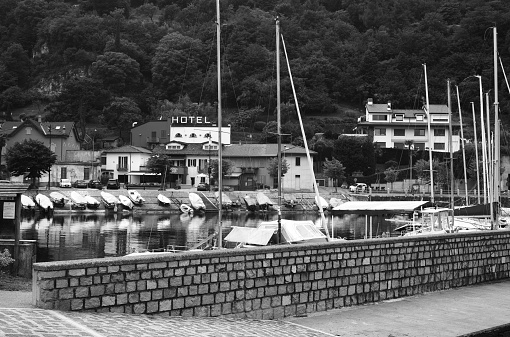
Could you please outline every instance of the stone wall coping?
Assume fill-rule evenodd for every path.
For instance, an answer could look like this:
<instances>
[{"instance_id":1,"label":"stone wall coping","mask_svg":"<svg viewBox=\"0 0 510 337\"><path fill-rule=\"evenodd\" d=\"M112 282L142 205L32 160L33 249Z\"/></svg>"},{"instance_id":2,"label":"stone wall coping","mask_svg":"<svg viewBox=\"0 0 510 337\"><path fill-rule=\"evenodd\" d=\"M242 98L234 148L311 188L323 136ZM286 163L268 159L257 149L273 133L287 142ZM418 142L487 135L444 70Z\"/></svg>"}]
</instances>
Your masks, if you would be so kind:
<instances>
[{"instance_id":1,"label":"stone wall coping","mask_svg":"<svg viewBox=\"0 0 510 337\"><path fill-rule=\"evenodd\" d=\"M207 259L227 256L254 255L283 252L291 252L296 251L330 249L349 247L359 247L372 245L412 242L417 241L431 243L435 241L443 241L449 239L454 239L460 235L464 237L490 237L508 234L509 231L500 230L502 231L474 231L471 233L440 234L409 236L403 236L387 238L362 239L354 240L339 240L322 243L308 243L289 245L276 245L260 247L254 247L238 249L230 249L199 251L187 251L176 253L150 253L142 255L117 257L75 260L34 263L33 267L34 271L53 271L57 270L107 266L176 261L185 260L206 258Z\"/></svg>"}]
</instances>

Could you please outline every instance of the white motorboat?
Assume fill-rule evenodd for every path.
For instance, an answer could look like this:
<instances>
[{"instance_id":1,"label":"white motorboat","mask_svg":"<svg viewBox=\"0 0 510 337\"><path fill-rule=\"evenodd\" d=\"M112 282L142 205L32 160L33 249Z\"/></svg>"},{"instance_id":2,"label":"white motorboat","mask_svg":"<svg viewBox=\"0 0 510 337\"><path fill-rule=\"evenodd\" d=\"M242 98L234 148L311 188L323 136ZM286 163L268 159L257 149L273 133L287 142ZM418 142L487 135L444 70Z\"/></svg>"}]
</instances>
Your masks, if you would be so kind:
<instances>
[{"instance_id":1,"label":"white motorboat","mask_svg":"<svg viewBox=\"0 0 510 337\"><path fill-rule=\"evenodd\" d=\"M222 192L221 197L222 195L222 202L223 208L227 208L227 209L232 207L233 203L231 199L230 199L226 193ZM219 191L217 191L215 192L215 196L217 199L219 203Z\"/></svg>"},{"instance_id":2,"label":"white motorboat","mask_svg":"<svg viewBox=\"0 0 510 337\"><path fill-rule=\"evenodd\" d=\"M179 206L180 211L183 213L188 214L193 213L193 208L188 205L187 205L183 203Z\"/></svg>"},{"instance_id":3,"label":"white motorboat","mask_svg":"<svg viewBox=\"0 0 510 337\"><path fill-rule=\"evenodd\" d=\"M28 210L34 209L35 207L35 203L33 200L33 199L26 195L22 194L21 196L21 200L22 208Z\"/></svg>"},{"instance_id":4,"label":"white motorboat","mask_svg":"<svg viewBox=\"0 0 510 337\"><path fill-rule=\"evenodd\" d=\"M197 193L191 192L189 194L189 198L192 208L196 211L205 211L206 207L205 208L205 204L202 199Z\"/></svg>"},{"instance_id":5,"label":"white motorboat","mask_svg":"<svg viewBox=\"0 0 510 337\"><path fill-rule=\"evenodd\" d=\"M145 199L141 196L139 192L135 190L128 190L128 196L134 205L142 205L145 201Z\"/></svg>"},{"instance_id":6,"label":"white motorboat","mask_svg":"<svg viewBox=\"0 0 510 337\"><path fill-rule=\"evenodd\" d=\"M316 195L315 200L315 204L320 208L323 210L324 210L328 209L329 205L327 201L321 196L319 196L319 200Z\"/></svg>"},{"instance_id":7,"label":"white motorboat","mask_svg":"<svg viewBox=\"0 0 510 337\"><path fill-rule=\"evenodd\" d=\"M132 201L127 197L123 195L119 195L119 199L121 204L122 204L124 208L131 210L133 209L134 205Z\"/></svg>"},{"instance_id":8,"label":"white motorboat","mask_svg":"<svg viewBox=\"0 0 510 337\"><path fill-rule=\"evenodd\" d=\"M101 191L101 198L105 206L105 208L110 209L114 209L120 202L118 198L111 194L107 192Z\"/></svg>"},{"instance_id":9,"label":"white motorboat","mask_svg":"<svg viewBox=\"0 0 510 337\"><path fill-rule=\"evenodd\" d=\"M255 211L257 208L257 203L256 199L249 196L249 195L245 195L247 196L244 196L244 200L247 208L247 210L251 211Z\"/></svg>"},{"instance_id":10,"label":"white motorboat","mask_svg":"<svg viewBox=\"0 0 510 337\"><path fill-rule=\"evenodd\" d=\"M96 199L93 197L89 195L85 195L84 197L86 202L87 207L90 209L96 209L100 206L100 202Z\"/></svg>"},{"instance_id":11,"label":"white motorboat","mask_svg":"<svg viewBox=\"0 0 510 337\"><path fill-rule=\"evenodd\" d=\"M72 191L70 194L71 201L72 203L72 207L75 208L81 209L85 209L87 205L87 202L83 195L82 195L76 191Z\"/></svg>"},{"instance_id":12,"label":"white motorboat","mask_svg":"<svg viewBox=\"0 0 510 337\"><path fill-rule=\"evenodd\" d=\"M167 206L171 205L171 200L167 197L162 194L158 194L157 198L159 203L163 205L163 206Z\"/></svg>"},{"instance_id":13,"label":"white motorboat","mask_svg":"<svg viewBox=\"0 0 510 337\"><path fill-rule=\"evenodd\" d=\"M35 198L35 202L39 207L41 209L45 211L49 212L53 210L54 206L49 197L43 194L39 193L40 194L37 194Z\"/></svg>"},{"instance_id":14,"label":"white motorboat","mask_svg":"<svg viewBox=\"0 0 510 337\"><path fill-rule=\"evenodd\" d=\"M330 200L329 204L330 208L333 208L338 206L344 203L344 201L340 199L332 197Z\"/></svg>"},{"instance_id":15,"label":"white motorboat","mask_svg":"<svg viewBox=\"0 0 510 337\"><path fill-rule=\"evenodd\" d=\"M50 193L49 197L50 199L53 203L55 207L64 207L65 205L69 200L66 196L59 192L54 191Z\"/></svg>"},{"instance_id":16,"label":"white motorboat","mask_svg":"<svg viewBox=\"0 0 510 337\"><path fill-rule=\"evenodd\" d=\"M262 192L258 192L256 196L257 205L258 204L260 209L264 210L268 210L272 205L273 207L273 203L267 195Z\"/></svg>"}]
</instances>

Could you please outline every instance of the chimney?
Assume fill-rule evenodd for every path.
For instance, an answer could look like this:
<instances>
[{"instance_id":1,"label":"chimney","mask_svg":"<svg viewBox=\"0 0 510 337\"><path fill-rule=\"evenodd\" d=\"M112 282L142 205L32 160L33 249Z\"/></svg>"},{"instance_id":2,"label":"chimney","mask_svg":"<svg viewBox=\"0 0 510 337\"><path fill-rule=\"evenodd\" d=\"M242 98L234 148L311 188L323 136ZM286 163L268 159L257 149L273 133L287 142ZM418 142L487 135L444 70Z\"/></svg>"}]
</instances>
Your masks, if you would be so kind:
<instances>
[{"instance_id":1,"label":"chimney","mask_svg":"<svg viewBox=\"0 0 510 337\"><path fill-rule=\"evenodd\" d=\"M387 105L387 110L390 111L391 111L392 107L391 109L391 102L388 102Z\"/></svg>"},{"instance_id":2,"label":"chimney","mask_svg":"<svg viewBox=\"0 0 510 337\"><path fill-rule=\"evenodd\" d=\"M371 105L369 106L373 105L373 98L368 98L367 103L367 105Z\"/></svg>"},{"instance_id":3,"label":"chimney","mask_svg":"<svg viewBox=\"0 0 510 337\"><path fill-rule=\"evenodd\" d=\"M37 121L38 123L42 123L42 119L41 115L38 115L37 117Z\"/></svg>"}]
</instances>

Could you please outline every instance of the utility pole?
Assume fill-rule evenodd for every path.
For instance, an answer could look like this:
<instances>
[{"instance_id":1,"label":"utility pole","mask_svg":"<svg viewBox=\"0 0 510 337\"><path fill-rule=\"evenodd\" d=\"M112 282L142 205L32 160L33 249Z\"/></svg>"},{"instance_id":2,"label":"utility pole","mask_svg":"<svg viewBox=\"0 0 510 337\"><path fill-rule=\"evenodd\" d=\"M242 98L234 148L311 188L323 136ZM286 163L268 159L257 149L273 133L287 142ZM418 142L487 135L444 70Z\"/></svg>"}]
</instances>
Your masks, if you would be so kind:
<instances>
[{"instance_id":1,"label":"utility pole","mask_svg":"<svg viewBox=\"0 0 510 337\"><path fill-rule=\"evenodd\" d=\"M50 123L48 127L49 131L49 148L51 152L52 150L51 142L52 140L52 127ZM51 166L48 171L48 185L47 189L50 190L51 186Z\"/></svg>"}]
</instances>

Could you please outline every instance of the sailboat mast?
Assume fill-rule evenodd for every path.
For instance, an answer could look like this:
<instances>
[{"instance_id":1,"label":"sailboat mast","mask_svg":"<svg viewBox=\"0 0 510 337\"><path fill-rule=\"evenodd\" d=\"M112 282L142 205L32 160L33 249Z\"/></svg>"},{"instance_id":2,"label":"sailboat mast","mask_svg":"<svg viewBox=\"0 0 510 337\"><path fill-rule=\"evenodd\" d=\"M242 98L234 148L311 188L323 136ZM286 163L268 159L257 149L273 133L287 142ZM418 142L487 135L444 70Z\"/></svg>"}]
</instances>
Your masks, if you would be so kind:
<instances>
[{"instance_id":1,"label":"sailboat mast","mask_svg":"<svg viewBox=\"0 0 510 337\"><path fill-rule=\"evenodd\" d=\"M312 174L312 181L322 222L322 224L325 230L328 242L330 240L330 236L323 209L319 193L312 162L307 142L300 111L294 84L287 53L283 36L282 38L282 42L286 60L291 85L292 89L298 117L303 139L309 165Z\"/></svg>"},{"instance_id":2,"label":"sailboat mast","mask_svg":"<svg viewBox=\"0 0 510 337\"><path fill-rule=\"evenodd\" d=\"M494 91L495 125L494 130L495 134L494 139L494 180L494 193L495 199L499 204L500 194L500 132L499 109L498 84L498 62L497 39L497 28L493 26L493 46L494 68ZM499 225L499 214L496 210L495 223ZM490 207L492 208L492 204Z\"/></svg>"},{"instance_id":3,"label":"sailboat mast","mask_svg":"<svg viewBox=\"0 0 510 337\"><path fill-rule=\"evenodd\" d=\"M465 147L463 129L462 111L460 103L459 89L457 85L456 88L457 100L459 115L461 140L460 138L460 146L462 147L463 161L464 183L465 193L465 197L466 201L465 202L466 206L469 205L468 187L467 182L467 173L466 162Z\"/></svg>"},{"instance_id":4,"label":"sailboat mast","mask_svg":"<svg viewBox=\"0 0 510 337\"><path fill-rule=\"evenodd\" d=\"M476 117L474 105L474 102L470 102L472 108L473 120L474 135L475 151L476 168L477 188L477 199L479 205L481 203L480 186L479 164L478 145L477 134L476 121Z\"/></svg>"},{"instance_id":5,"label":"sailboat mast","mask_svg":"<svg viewBox=\"0 0 510 337\"><path fill-rule=\"evenodd\" d=\"M276 31L275 35L276 41L276 52L275 50L276 57L276 74L277 84L276 82L277 90L277 162L278 168L277 172L278 188L278 243L282 242L281 241L281 223L282 191L282 165L281 142L281 111L280 80L280 23L278 15L275 20L276 26Z\"/></svg>"},{"instance_id":6,"label":"sailboat mast","mask_svg":"<svg viewBox=\"0 0 510 337\"><path fill-rule=\"evenodd\" d=\"M493 189L494 185L493 183L494 175L493 177L494 172L493 168L492 145L490 129L490 119L489 112L490 110L489 93L485 93L486 101L486 105L487 127L487 133L486 137L487 141L487 183L488 201L489 205L492 205L493 199ZM493 219L492 207L490 207L491 223Z\"/></svg>"},{"instance_id":7,"label":"sailboat mast","mask_svg":"<svg viewBox=\"0 0 510 337\"><path fill-rule=\"evenodd\" d=\"M217 20L216 19L217 28L216 32L217 36L217 81L218 103L218 172L218 185L219 195L218 199L219 203L218 206L219 210L218 229L218 237L217 244L218 248L222 248L222 209L223 205L222 200L222 195L223 191L222 184L222 104L221 100L222 96L221 85L221 69L220 38L221 34L220 15L220 4L219 0L216 0L216 4Z\"/></svg>"},{"instance_id":8,"label":"sailboat mast","mask_svg":"<svg viewBox=\"0 0 510 337\"><path fill-rule=\"evenodd\" d=\"M483 191L484 203L487 203L487 174L486 167L487 161L486 144L484 119L483 94L482 79L480 75L475 75L479 80L479 85L480 107L480 117L481 125L480 123L481 131L482 160L483 182Z\"/></svg>"},{"instance_id":9,"label":"sailboat mast","mask_svg":"<svg viewBox=\"0 0 510 337\"><path fill-rule=\"evenodd\" d=\"M455 184L453 166L453 155L452 126L452 115L451 100L450 83L450 79L448 79L447 82L448 105L449 121L449 135L448 139L449 145L450 169L450 199L451 209L454 210L454 188ZM452 219L453 222L453 216Z\"/></svg>"},{"instance_id":10,"label":"sailboat mast","mask_svg":"<svg viewBox=\"0 0 510 337\"><path fill-rule=\"evenodd\" d=\"M429 99L428 91L427 72L426 68L426 64L423 64L425 76L425 82L426 104L427 124L428 128L429 158L430 184L431 202L434 203L434 190L433 169L432 146L433 146L432 142L431 127L431 119Z\"/></svg>"}]
</instances>

